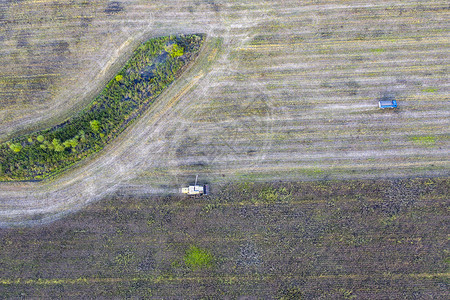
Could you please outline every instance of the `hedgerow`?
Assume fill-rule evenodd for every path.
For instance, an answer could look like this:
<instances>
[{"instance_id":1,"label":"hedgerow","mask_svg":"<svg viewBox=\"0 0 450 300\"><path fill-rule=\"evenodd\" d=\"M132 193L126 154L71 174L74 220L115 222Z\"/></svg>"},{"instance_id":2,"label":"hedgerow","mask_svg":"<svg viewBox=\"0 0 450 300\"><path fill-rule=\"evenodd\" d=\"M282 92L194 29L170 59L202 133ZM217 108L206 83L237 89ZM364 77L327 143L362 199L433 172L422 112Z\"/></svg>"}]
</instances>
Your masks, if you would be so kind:
<instances>
[{"instance_id":1,"label":"hedgerow","mask_svg":"<svg viewBox=\"0 0 450 300\"><path fill-rule=\"evenodd\" d=\"M76 115L59 125L26 135L21 136L0 144L0 181L29 180L39 180L63 170L91 154L100 150L120 133L134 120L155 101L158 95L180 75L184 66L196 57L204 38L202 34L160 37L152 39L140 45L126 64L109 82L101 93L84 109Z\"/></svg>"}]
</instances>

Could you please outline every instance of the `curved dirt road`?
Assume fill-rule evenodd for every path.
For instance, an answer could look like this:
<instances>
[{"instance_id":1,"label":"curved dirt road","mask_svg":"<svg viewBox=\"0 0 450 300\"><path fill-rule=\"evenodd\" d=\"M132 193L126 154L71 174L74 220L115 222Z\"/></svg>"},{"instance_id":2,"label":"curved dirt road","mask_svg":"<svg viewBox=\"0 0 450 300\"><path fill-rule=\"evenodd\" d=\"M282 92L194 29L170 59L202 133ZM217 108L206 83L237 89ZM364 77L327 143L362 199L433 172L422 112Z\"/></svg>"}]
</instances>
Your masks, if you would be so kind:
<instances>
[{"instance_id":1,"label":"curved dirt road","mask_svg":"<svg viewBox=\"0 0 450 300\"><path fill-rule=\"evenodd\" d=\"M208 36L202 51L198 58L172 86L162 94L151 108L121 134L119 138L100 152L85 161L80 162L77 166L51 181L35 182L0 183L0 226L32 224L47 222L60 217L65 214L78 209L90 202L100 199L106 194L117 190L117 186L135 177L142 165L149 167L159 167L167 149L167 144L160 137L176 126L176 122L181 118L186 107L189 107L189 98L184 96L196 85L214 75L211 73L206 77L207 67L201 65L203 61L210 59L211 50L216 48L217 38ZM150 189L149 192L177 192L174 188L165 191Z\"/></svg>"}]
</instances>

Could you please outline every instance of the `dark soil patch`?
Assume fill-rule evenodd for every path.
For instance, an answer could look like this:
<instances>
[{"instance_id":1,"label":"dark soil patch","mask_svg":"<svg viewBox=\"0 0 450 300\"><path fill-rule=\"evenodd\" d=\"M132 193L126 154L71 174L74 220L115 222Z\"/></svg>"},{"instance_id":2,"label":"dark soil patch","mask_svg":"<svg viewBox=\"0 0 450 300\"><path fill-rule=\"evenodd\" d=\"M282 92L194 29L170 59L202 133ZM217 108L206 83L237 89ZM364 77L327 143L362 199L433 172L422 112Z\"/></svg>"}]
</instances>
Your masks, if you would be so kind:
<instances>
[{"instance_id":1,"label":"dark soil patch","mask_svg":"<svg viewBox=\"0 0 450 300\"><path fill-rule=\"evenodd\" d=\"M179 196L140 197L117 194L65 219L41 227L0 230L0 294L6 298L38 297L155 298L227 298L261 299L265 298L304 299L414 299L421 298L448 299L447 244L449 179L430 179L407 179L401 180L268 183L240 183L215 186L215 194L201 198L186 198ZM193 245L212 253L213 262L210 267L193 270L186 266L183 259L187 249Z\"/></svg>"}]
</instances>

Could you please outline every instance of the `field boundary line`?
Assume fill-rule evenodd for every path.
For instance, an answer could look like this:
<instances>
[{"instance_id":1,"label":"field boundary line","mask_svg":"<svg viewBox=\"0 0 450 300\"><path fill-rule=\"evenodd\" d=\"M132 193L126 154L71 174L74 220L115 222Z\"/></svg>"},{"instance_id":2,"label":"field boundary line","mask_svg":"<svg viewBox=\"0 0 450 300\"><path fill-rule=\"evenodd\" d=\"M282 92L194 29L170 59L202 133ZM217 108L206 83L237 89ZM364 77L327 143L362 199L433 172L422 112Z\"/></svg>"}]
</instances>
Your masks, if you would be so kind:
<instances>
[{"instance_id":1,"label":"field boundary line","mask_svg":"<svg viewBox=\"0 0 450 300\"><path fill-rule=\"evenodd\" d=\"M429 278L450 278L450 273L421 273L399 274L376 274L372 275L366 274L321 275L312 276L290 275L279 275L241 276L213 276L207 277L203 276L181 277L132 277L128 278L114 277L107 277L103 278L95 277L82 277L73 279L69 278L53 278L45 279L41 278L35 279L24 279L20 278L14 279L0 279L0 285L48 285L71 284L79 284L106 283L129 282L144 281L156 283L164 281L180 282L181 281L201 281L207 279L212 279L228 281L229 282L241 280L254 281L260 281L283 278L284 279L291 279L300 278L316 280L319 279L364 279L378 277L389 277L394 279L407 278L414 278L418 279Z\"/></svg>"}]
</instances>

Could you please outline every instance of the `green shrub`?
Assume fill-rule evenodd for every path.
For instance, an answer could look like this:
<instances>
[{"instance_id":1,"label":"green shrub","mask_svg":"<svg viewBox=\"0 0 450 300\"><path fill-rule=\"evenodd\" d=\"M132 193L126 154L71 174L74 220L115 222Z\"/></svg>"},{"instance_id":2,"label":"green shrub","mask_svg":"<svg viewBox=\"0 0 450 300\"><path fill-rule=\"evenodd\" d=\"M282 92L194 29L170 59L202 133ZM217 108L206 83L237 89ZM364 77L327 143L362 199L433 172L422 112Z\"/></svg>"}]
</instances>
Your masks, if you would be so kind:
<instances>
[{"instance_id":1,"label":"green shrub","mask_svg":"<svg viewBox=\"0 0 450 300\"><path fill-rule=\"evenodd\" d=\"M53 138L52 144L54 148L55 151L57 152L61 152L65 150L65 146L60 144L60 140L55 138L54 140Z\"/></svg>"},{"instance_id":2,"label":"green shrub","mask_svg":"<svg viewBox=\"0 0 450 300\"><path fill-rule=\"evenodd\" d=\"M45 139L43 135L39 135L38 137L37 135L37 141L42 143Z\"/></svg>"},{"instance_id":3,"label":"green shrub","mask_svg":"<svg viewBox=\"0 0 450 300\"><path fill-rule=\"evenodd\" d=\"M174 43L169 53L172 58L176 58L182 56L184 53L184 49L178 45Z\"/></svg>"},{"instance_id":4,"label":"green shrub","mask_svg":"<svg viewBox=\"0 0 450 300\"><path fill-rule=\"evenodd\" d=\"M213 258L212 254L208 251L209 250L199 248L195 246L191 246L186 252L184 259L185 263L189 268L193 269L197 269L206 267L211 267Z\"/></svg>"},{"instance_id":5,"label":"green shrub","mask_svg":"<svg viewBox=\"0 0 450 300\"><path fill-rule=\"evenodd\" d=\"M78 145L78 137L76 137L68 141L71 147L74 148Z\"/></svg>"},{"instance_id":6,"label":"green shrub","mask_svg":"<svg viewBox=\"0 0 450 300\"><path fill-rule=\"evenodd\" d=\"M63 145L59 144L58 145L54 147L54 150L58 152L61 152L65 150L65 147Z\"/></svg>"},{"instance_id":7,"label":"green shrub","mask_svg":"<svg viewBox=\"0 0 450 300\"><path fill-rule=\"evenodd\" d=\"M85 142L86 142L85 132L82 130L80 130L79 133L80 137L80 141L84 143Z\"/></svg>"},{"instance_id":8,"label":"green shrub","mask_svg":"<svg viewBox=\"0 0 450 300\"><path fill-rule=\"evenodd\" d=\"M266 187L268 188L264 188L258 195L258 198L265 202L274 202L278 200L278 196L279 196L277 192L274 188L270 187Z\"/></svg>"},{"instance_id":9,"label":"green shrub","mask_svg":"<svg viewBox=\"0 0 450 300\"><path fill-rule=\"evenodd\" d=\"M97 120L92 120L94 121L90 121L90 126L93 132L98 133L100 129L100 122Z\"/></svg>"},{"instance_id":10,"label":"green shrub","mask_svg":"<svg viewBox=\"0 0 450 300\"><path fill-rule=\"evenodd\" d=\"M10 144L9 148L13 151L16 152L16 153L21 151L23 147L22 146L20 143L13 143L15 144Z\"/></svg>"}]
</instances>

